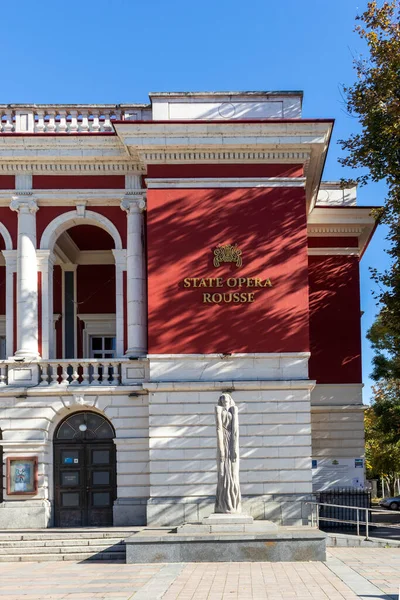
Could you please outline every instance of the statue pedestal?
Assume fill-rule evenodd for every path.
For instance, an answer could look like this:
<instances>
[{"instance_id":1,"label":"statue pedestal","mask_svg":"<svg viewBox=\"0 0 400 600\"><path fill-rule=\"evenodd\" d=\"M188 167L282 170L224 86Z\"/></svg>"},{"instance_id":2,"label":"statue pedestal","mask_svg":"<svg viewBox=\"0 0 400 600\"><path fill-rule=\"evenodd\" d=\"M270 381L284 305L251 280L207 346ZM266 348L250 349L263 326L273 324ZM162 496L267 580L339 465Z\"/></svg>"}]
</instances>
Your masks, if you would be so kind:
<instances>
[{"instance_id":1,"label":"statue pedestal","mask_svg":"<svg viewBox=\"0 0 400 600\"><path fill-rule=\"evenodd\" d=\"M263 520L254 520L250 515L242 514L233 514L213 513L208 517L203 519L202 524L185 524L177 528L177 533L184 534L202 534L229 533L270 533L277 532L278 527L274 522Z\"/></svg>"},{"instance_id":2,"label":"statue pedestal","mask_svg":"<svg viewBox=\"0 0 400 600\"><path fill-rule=\"evenodd\" d=\"M239 513L234 514L216 513L212 513L211 515L203 519L202 522L203 525L238 525L236 524L244 525L253 524L254 520L250 515L243 514Z\"/></svg>"}]
</instances>

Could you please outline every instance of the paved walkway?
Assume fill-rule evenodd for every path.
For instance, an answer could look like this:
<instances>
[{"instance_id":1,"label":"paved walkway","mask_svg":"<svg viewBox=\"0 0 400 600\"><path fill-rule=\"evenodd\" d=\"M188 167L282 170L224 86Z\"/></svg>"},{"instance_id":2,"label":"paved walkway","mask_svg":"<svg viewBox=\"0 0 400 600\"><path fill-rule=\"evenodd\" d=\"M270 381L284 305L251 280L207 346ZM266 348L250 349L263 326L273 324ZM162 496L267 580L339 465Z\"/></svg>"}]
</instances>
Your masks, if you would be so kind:
<instances>
[{"instance_id":1,"label":"paved walkway","mask_svg":"<svg viewBox=\"0 0 400 600\"><path fill-rule=\"evenodd\" d=\"M330 549L327 563L310 562L286 563L202 563L142 565L55 562L49 563L0 563L0 600L87 600L304 600L353 600L360 598L367 600L381 600L398 599L397 593L400 580L400 549Z\"/></svg>"}]
</instances>

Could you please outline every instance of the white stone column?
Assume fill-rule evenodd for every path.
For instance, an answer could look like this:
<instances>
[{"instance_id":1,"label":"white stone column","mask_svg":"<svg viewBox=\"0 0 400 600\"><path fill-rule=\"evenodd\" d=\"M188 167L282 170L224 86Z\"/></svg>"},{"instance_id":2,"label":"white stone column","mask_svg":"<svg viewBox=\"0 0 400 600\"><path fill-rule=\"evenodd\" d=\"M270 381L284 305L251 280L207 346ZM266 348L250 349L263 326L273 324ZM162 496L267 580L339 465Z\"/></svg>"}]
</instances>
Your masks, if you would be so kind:
<instances>
[{"instance_id":1,"label":"white stone column","mask_svg":"<svg viewBox=\"0 0 400 600\"><path fill-rule=\"evenodd\" d=\"M116 356L121 358L124 354L124 301L123 278L123 272L126 271L126 250L116 250L112 250L115 260L116 299Z\"/></svg>"},{"instance_id":2,"label":"white stone column","mask_svg":"<svg viewBox=\"0 0 400 600\"><path fill-rule=\"evenodd\" d=\"M6 357L12 357L14 350L14 274L17 270L17 250L3 250L2 253L5 259L6 267Z\"/></svg>"},{"instance_id":3,"label":"white stone column","mask_svg":"<svg viewBox=\"0 0 400 600\"><path fill-rule=\"evenodd\" d=\"M38 207L36 202L32 195L14 196L9 207L18 212L18 238L17 261L17 350L14 356L32 359L38 359L38 285L36 251L36 214Z\"/></svg>"},{"instance_id":4,"label":"white stone column","mask_svg":"<svg viewBox=\"0 0 400 600\"><path fill-rule=\"evenodd\" d=\"M143 213L146 205L145 200L145 192L137 192L127 193L121 204L121 208L127 212L127 314L128 348L125 354L132 357L144 356L147 352L147 314L145 268Z\"/></svg>"},{"instance_id":5,"label":"white stone column","mask_svg":"<svg viewBox=\"0 0 400 600\"><path fill-rule=\"evenodd\" d=\"M55 255L49 250L37 250L37 263L38 269L41 273L41 290L42 312L42 358L45 359L55 358L50 354L53 350L53 336L54 330L53 307L53 268L55 261Z\"/></svg>"}]
</instances>

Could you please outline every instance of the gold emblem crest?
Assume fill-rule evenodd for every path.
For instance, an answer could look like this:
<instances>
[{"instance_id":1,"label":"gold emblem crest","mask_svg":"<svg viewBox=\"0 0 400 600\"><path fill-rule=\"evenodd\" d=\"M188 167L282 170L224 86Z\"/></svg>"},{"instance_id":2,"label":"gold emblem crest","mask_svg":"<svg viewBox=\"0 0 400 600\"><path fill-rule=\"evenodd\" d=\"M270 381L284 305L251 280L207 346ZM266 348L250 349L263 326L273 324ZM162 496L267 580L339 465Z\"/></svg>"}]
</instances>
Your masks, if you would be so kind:
<instances>
[{"instance_id":1,"label":"gold emblem crest","mask_svg":"<svg viewBox=\"0 0 400 600\"><path fill-rule=\"evenodd\" d=\"M213 263L215 267L219 267L223 263L234 263L238 267L242 267L242 251L238 248L237 244L233 245L229 244L224 246L220 245L214 251L214 256Z\"/></svg>"}]
</instances>

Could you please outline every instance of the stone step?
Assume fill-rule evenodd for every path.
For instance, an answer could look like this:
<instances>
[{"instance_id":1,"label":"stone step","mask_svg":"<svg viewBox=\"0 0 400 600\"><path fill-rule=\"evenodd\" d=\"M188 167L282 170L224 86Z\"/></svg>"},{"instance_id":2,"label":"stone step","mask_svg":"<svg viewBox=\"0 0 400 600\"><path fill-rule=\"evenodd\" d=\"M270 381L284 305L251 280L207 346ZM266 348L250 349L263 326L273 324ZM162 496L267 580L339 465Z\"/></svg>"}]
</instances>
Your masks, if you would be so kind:
<instances>
[{"instance_id":1,"label":"stone step","mask_svg":"<svg viewBox=\"0 0 400 600\"><path fill-rule=\"evenodd\" d=\"M93 545L89 547L87 546L83 548L76 545L52 547L35 547L34 549L31 547L0 547L0 556L6 556L19 555L21 556L35 554L35 555L42 554L64 554L81 553L86 551L92 554L97 553L102 553L125 552L125 544L118 543L114 545Z\"/></svg>"},{"instance_id":2,"label":"stone step","mask_svg":"<svg viewBox=\"0 0 400 600\"><path fill-rule=\"evenodd\" d=\"M35 540L44 540L77 539L104 539L120 537L120 539L124 539L137 532L141 531L143 528L138 527L125 530L111 530L107 531L97 530L90 531L68 530L43 530L36 532L29 532L25 531L8 533L6 532L0 532L0 543L4 541Z\"/></svg>"},{"instance_id":3,"label":"stone step","mask_svg":"<svg viewBox=\"0 0 400 600\"><path fill-rule=\"evenodd\" d=\"M0 563L11 562L38 562L61 561L73 561L77 562L86 561L106 561L121 562L125 563L126 559L126 555L125 552L102 552L97 554L76 552L75 553L63 554L50 553L48 554L37 554L15 555L0 555Z\"/></svg>"},{"instance_id":4,"label":"stone step","mask_svg":"<svg viewBox=\"0 0 400 600\"><path fill-rule=\"evenodd\" d=\"M124 541L124 538L117 537L115 538L99 538L77 539L67 538L69 539L52 539L30 540L20 540L8 541L0 540L0 549L15 548L37 548L44 547L73 546L85 547L94 545L107 547L111 545L120 544Z\"/></svg>"}]
</instances>

